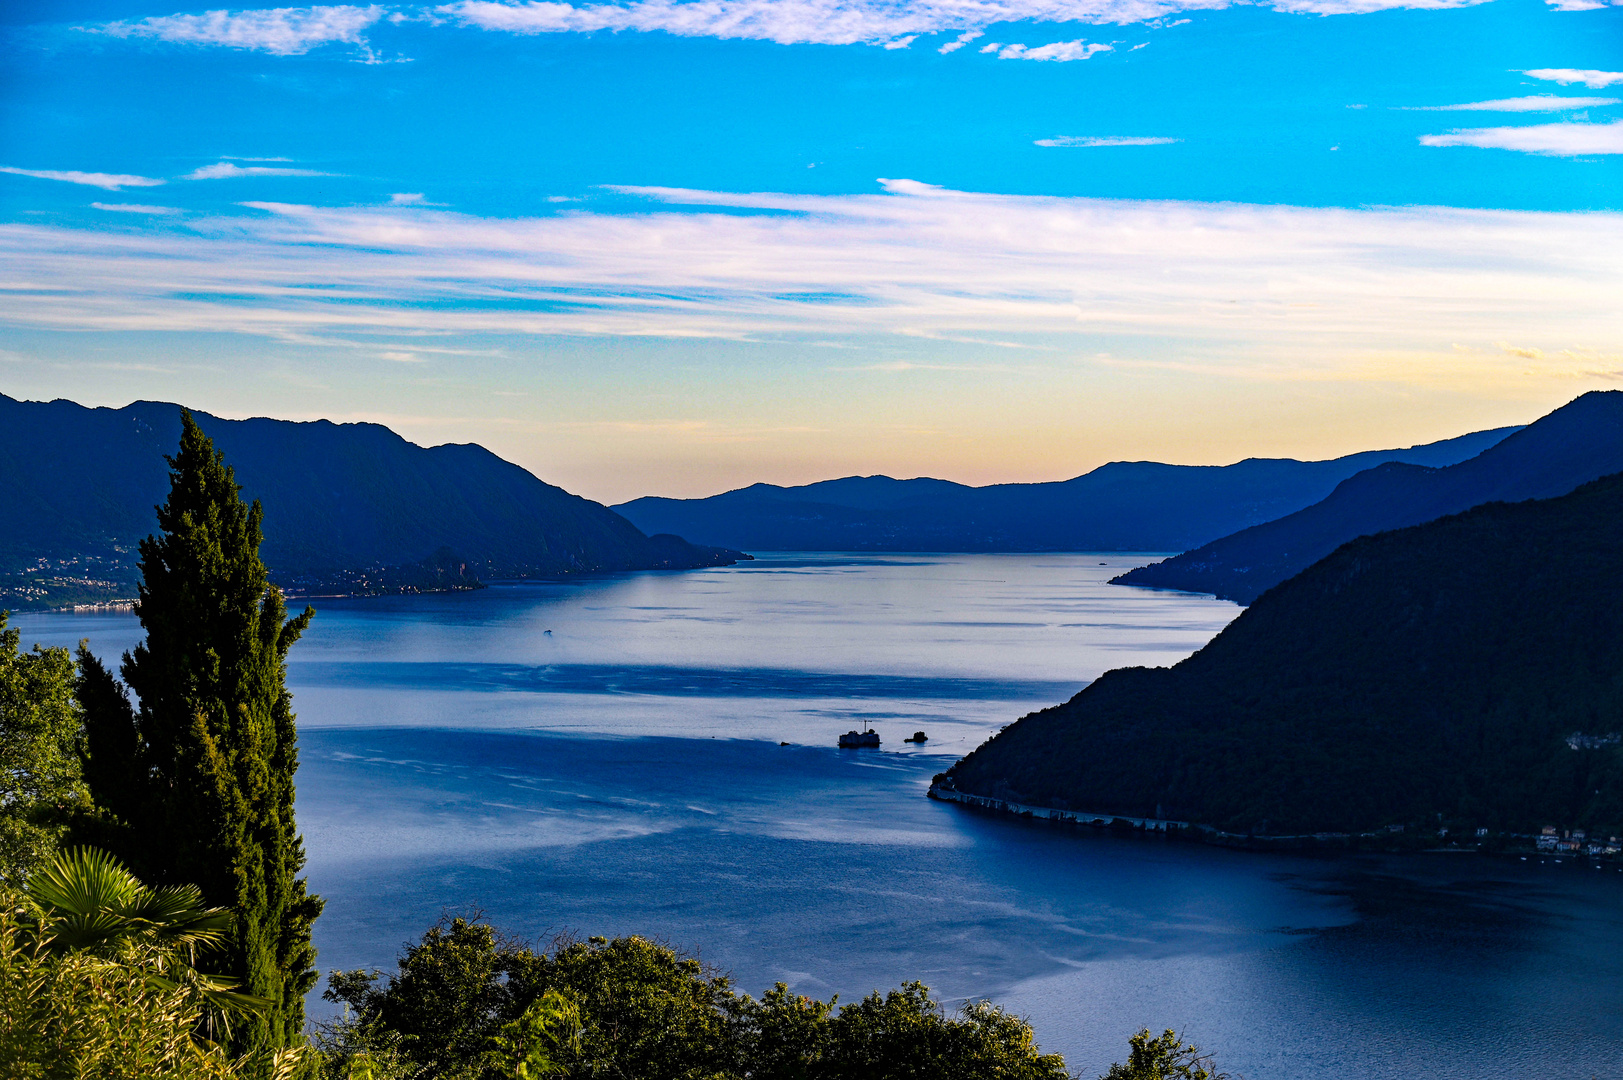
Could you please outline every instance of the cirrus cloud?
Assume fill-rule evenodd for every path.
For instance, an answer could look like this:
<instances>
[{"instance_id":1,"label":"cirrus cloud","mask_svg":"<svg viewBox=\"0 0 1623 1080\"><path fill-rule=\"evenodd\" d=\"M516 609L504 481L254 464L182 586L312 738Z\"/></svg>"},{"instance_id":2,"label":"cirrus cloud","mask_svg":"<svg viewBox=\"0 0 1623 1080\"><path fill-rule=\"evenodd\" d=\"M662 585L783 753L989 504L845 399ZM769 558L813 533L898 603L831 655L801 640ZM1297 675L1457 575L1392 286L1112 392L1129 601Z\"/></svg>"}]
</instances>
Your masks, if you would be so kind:
<instances>
[{"instance_id":1,"label":"cirrus cloud","mask_svg":"<svg viewBox=\"0 0 1623 1080\"><path fill-rule=\"evenodd\" d=\"M114 37L152 39L181 44L210 45L266 52L278 56L301 55L321 45L341 43L367 48L364 32L385 17L387 9L379 5L364 6L339 5L237 11L217 10L199 14L180 14L104 24L97 29Z\"/></svg>"},{"instance_id":2,"label":"cirrus cloud","mask_svg":"<svg viewBox=\"0 0 1623 1080\"><path fill-rule=\"evenodd\" d=\"M100 188L104 190L116 191L126 187L150 187L164 185L166 180L136 175L100 173L71 170L37 170L6 166L0 166L0 173L60 181Z\"/></svg>"},{"instance_id":3,"label":"cirrus cloud","mask_svg":"<svg viewBox=\"0 0 1623 1080\"><path fill-rule=\"evenodd\" d=\"M1126 136L1059 136L1050 138L1034 140L1034 145L1045 147L1089 148L1094 147L1144 146L1174 144L1182 140L1170 137Z\"/></svg>"},{"instance_id":4,"label":"cirrus cloud","mask_svg":"<svg viewBox=\"0 0 1623 1080\"><path fill-rule=\"evenodd\" d=\"M226 179L255 176L300 177L316 177L333 175L328 173L306 169L275 166L240 166L228 161L222 161L216 164L200 167L187 174L182 178L193 180Z\"/></svg>"},{"instance_id":5,"label":"cirrus cloud","mask_svg":"<svg viewBox=\"0 0 1623 1080\"><path fill-rule=\"evenodd\" d=\"M1615 72L1587 69L1577 69L1529 69L1522 73L1530 77L1546 81L1552 81L1563 85L1582 84L1592 89L1602 89L1615 84L1623 83L1623 72Z\"/></svg>"},{"instance_id":6,"label":"cirrus cloud","mask_svg":"<svg viewBox=\"0 0 1623 1080\"><path fill-rule=\"evenodd\" d=\"M634 30L688 36L767 40L783 44L884 44L912 35L957 32L967 34L937 51L953 52L993 24L1024 22L1114 24L1150 23L1181 12L1227 9L1242 0L631 0L625 3L570 3L565 0L458 0L435 8L434 13L469 27L523 34ZM1401 8L1445 9L1472 6L1487 0L1273 0L1273 9L1302 14L1354 14ZM1054 50L1050 56L1030 57L1036 49L1010 55L1031 59L1081 59L1083 55L1060 55L1066 42L1037 48Z\"/></svg>"},{"instance_id":7,"label":"cirrus cloud","mask_svg":"<svg viewBox=\"0 0 1623 1080\"><path fill-rule=\"evenodd\" d=\"M1440 135L1422 135L1419 140L1422 145L1436 147L1473 147L1511 150L1547 156L1573 156L1623 154L1623 120L1609 123L1560 123L1541 125L1467 129Z\"/></svg>"},{"instance_id":8,"label":"cirrus cloud","mask_svg":"<svg viewBox=\"0 0 1623 1080\"><path fill-rule=\"evenodd\" d=\"M213 11L110 22L91 29L120 38L144 38L179 44L212 45L295 57L327 44L354 45L366 60L377 61L366 34L382 20L453 24L486 30L522 34L610 31L664 32L679 36L766 40L784 44L880 44L900 50L918 35L963 32L937 51L953 53L993 24L1023 22L1112 24L1157 23L1179 13L1227 9L1250 0L636 0L572 3L567 0L458 0L433 6L336 5ZM1435 10L1468 7L1487 0L1271 0L1266 6L1289 13L1327 15L1359 14L1402 8ZM1067 51L1065 42L1031 48L1016 45L1008 58L1056 60L1083 59L1092 52Z\"/></svg>"},{"instance_id":9,"label":"cirrus cloud","mask_svg":"<svg viewBox=\"0 0 1623 1080\"><path fill-rule=\"evenodd\" d=\"M91 204L94 208L106 211L152 215L171 215L181 213L181 209L157 205L123 203L111 204L97 201Z\"/></svg>"},{"instance_id":10,"label":"cirrus cloud","mask_svg":"<svg viewBox=\"0 0 1623 1080\"><path fill-rule=\"evenodd\" d=\"M1549 94L1544 94L1515 98L1491 100L1471 103L1436 106L1416 106L1404 107L1409 111L1486 111L1509 112L1554 112L1599 107L1618 104L1620 99L1605 97L1565 97Z\"/></svg>"},{"instance_id":11,"label":"cirrus cloud","mask_svg":"<svg viewBox=\"0 0 1623 1080\"><path fill-rule=\"evenodd\" d=\"M1563 347L1623 353L1616 297L1623 292L1623 215L1415 208L1365 210L993 195L890 179L881 195L818 196L632 187L614 189L651 204L632 213L571 212L522 219L486 218L413 206L332 208L255 202L251 213L160 221L139 233L0 223L0 324L46 330L244 334L293 343L432 339L448 346L485 335L701 338L835 344L875 338L946 338L1095 350L1101 338L1127 339L1191 367L1234 363L1289 379L1309 370L1348 373L1376 352L1449 356L1454 342L1535 341L1555 358Z\"/></svg>"},{"instance_id":12,"label":"cirrus cloud","mask_svg":"<svg viewBox=\"0 0 1623 1080\"><path fill-rule=\"evenodd\" d=\"M1019 59L1039 61L1063 62L1088 59L1100 52L1113 51L1113 47L1107 44L1088 43L1080 40L1052 43L1044 46L1030 47L1023 44L1012 44L1001 47L997 53L998 59Z\"/></svg>"}]
</instances>

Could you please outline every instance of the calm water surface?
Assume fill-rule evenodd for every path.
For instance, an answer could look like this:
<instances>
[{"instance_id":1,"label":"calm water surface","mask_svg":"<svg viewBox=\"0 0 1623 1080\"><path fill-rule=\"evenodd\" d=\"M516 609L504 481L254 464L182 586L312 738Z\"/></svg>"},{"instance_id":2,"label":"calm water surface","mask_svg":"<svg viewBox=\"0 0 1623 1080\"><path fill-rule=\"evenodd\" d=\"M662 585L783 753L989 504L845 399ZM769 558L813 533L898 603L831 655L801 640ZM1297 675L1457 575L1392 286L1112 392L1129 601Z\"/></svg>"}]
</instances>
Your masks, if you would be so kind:
<instances>
[{"instance_id":1,"label":"calm water surface","mask_svg":"<svg viewBox=\"0 0 1623 1080\"><path fill-rule=\"evenodd\" d=\"M544 942L553 932L657 934L730 971L753 994L780 980L808 993L849 997L918 977L948 1000L988 996L1032 1018L1043 1044L1089 1077L1123 1056L1128 1032L1176 1026L1250 1079L1342 1077L1623 1077L1623 874L1564 863L1441 855L1386 858L1284 858L1066 831L975 814L923 798L930 777L1011 719L1064 699L1111 666L1172 663L1202 645L1238 611L1213 599L1121 589L1104 580L1141 560L1118 556L809 556L683 574L644 574L565 584L504 586L462 596L324 602L290 669L304 736L299 809L314 887L329 900L316 934L323 968L383 965L444 910L483 909L492 920ZM131 616L20 616L25 640L120 651L140 635ZM884 752L834 750L837 733L868 722L884 737ZM900 742L918 728L932 736L922 748Z\"/></svg>"}]
</instances>

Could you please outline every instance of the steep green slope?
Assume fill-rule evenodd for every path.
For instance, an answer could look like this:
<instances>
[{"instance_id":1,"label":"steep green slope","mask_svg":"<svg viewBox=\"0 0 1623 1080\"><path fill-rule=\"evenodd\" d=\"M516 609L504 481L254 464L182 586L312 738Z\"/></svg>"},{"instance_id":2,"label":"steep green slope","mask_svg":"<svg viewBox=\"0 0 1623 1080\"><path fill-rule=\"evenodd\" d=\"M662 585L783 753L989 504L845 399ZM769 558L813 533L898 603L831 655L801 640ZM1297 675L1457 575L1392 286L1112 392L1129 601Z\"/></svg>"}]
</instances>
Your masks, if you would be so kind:
<instances>
[{"instance_id":1,"label":"steep green slope","mask_svg":"<svg viewBox=\"0 0 1623 1080\"><path fill-rule=\"evenodd\" d=\"M282 583L363 591L392 581L398 589L467 582L472 577L520 577L589 571L696 567L733 561L737 553L695 547L673 536L648 537L614 511L548 484L477 445L416 446L378 424L297 423L267 419L232 421L197 413L195 418L234 467L247 499L260 499L266 508L265 559ZM173 453L180 433L179 405L139 402L121 409L88 409L67 401L23 402L0 395L0 506L0 574L8 575L13 594L0 603L24 607L27 584L56 576L55 597L71 596L74 579L89 580L85 599L124 589L134 580L134 545L154 528L153 508L168 488L164 454Z\"/></svg>"},{"instance_id":2,"label":"steep green slope","mask_svg":"<svg viewBox=\"0 0 1623 1080\"><path fill-rule=\"evenodd\" d=\"M1623 731L1623 478L1620 473L1553 500L1491 504L1420 526L1358 539L1264 595L1200 652L1172 668L1109 671L1066 704L1025 717L954 766L948 775L960 791L1061 808L1186 820L1244 833L1358 832L1393 824L1430 823L1526 832L1548 823L1623 833L1623 749L1614 744L1571 748L1573 733L1604 737Z\"/></svg>"},{"instance_id":3,"label":"steep green slope","mask_svg":"<svg viewBox=\"0 0 1623 1080\"><path fill-rule=\"evenodd\" d=\"M1226 466L1185 466L1146 462L1114 462L1064 482L972 487L935 479L898 480L884 476L850 477L789 488L761 483L704 499L642 498L613 508L647 531L673 532L705 542L756 550L1117 551L1182 551L1241 528L1283 516L1324 498L1341 480L1383 462L1396 461L1428 466L1448 465L1467 459L1519 429L1503 428L1402 450L1370 451L1330 460L1250 459Z\"/></svg>"},{"instance_id":4,"label":"steep green slope","mask_svg":"<svg viewBox=\"0 0 1623 1080\"><path fill-rule=\"evenodd\" d=\"M1488 502L1546 498L1568 493L1580 484L1623 469L1623 391L1589 392L1470 459L1444 468L1425 468L1410 464L1384 464L1346 479L1325 500L1289 515L1216 540L1178 556L1128 572L1113 580L1121 584L1209 593L1246 604L1355 537L1416 524Z\"/></svg>"}]
</instances>

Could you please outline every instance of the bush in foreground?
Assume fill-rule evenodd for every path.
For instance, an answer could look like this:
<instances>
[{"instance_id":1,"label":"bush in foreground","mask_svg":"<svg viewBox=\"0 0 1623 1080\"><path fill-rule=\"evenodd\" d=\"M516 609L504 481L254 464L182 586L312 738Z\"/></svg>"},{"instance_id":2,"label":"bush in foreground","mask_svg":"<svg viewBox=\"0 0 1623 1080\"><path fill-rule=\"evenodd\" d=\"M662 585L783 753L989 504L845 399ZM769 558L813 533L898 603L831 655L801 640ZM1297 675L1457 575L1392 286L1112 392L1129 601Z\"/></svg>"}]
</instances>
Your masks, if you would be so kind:
<instances>
[{"instance_id":1,"label":"bush in foreground","mask_svg":"<svg viewBox=\"0 0 1623 1080\"><path fill-rule=\"evenodd\" d=\"M205 907L195 886L147 887L104 851L79 849L62 853L28 876L24 892L0 894L0 1078L126 1080L149 1077L283 1079L292 1077L306 1055L297 1049L232 1057L218 1044L230 1034L233 1022L269 1009L273 1003L240 993L231 981L196 970L197 955L222 951L231 922L228 910Z\"/></svg>"},{"instance_id":2,"label":"bush in foreground","mask_svg":"<svg viewBox=\"0 0 1623 1080\"><path fill-rule=\"evenodd\" d=\"M538 1080L543 1077L613 1077L617 1080L1069 1080L1062 1057L1040 1052L1028 1023L988 1002L972 1002L949 1014L918 981L845 1005L794 994L781 982L758 999L734 992L729 979L659 943L637 936L559 942L551 954L539 952L477 920L447 919L406 949L393 976L373 971L334 972L324 998L346 1006L345 1017L322 1028L317 1038L329 1080ZM1113 1066L1106 1080L1224 1080L1204 1055L1169 1031L1157 1038L1144 1031L1133 1037L1129 1062Z\"/></svg>"}]
</instances>

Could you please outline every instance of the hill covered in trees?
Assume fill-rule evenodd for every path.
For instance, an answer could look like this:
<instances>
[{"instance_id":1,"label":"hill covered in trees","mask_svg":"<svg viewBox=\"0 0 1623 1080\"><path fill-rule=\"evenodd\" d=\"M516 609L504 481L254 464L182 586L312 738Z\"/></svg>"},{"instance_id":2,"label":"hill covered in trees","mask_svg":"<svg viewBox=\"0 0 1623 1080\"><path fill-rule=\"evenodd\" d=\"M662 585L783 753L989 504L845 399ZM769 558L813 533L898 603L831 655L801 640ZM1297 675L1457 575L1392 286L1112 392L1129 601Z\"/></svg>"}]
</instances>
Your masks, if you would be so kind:
<instances>
[{"instance_id":1,"label":"hill covered in trees","mask_svg":"<svg viewBox=\"0 0 1623 1080\"><path fill-rule=\"evenodd\" d=\"M418 447L382 425L254 419L234 421L194 412L197 422L234 465L246 499L262 501L266 514L264 556L278 584L296 591L377 592L472 586L481 578L512 578L595 571L692 568L734 562L739 553L692 545L676 536L649 536L608 508L555 487L475 444ZM164 454L173 451L181 432L180 405L141 401L120 409L87 408L68 401L30 402L0 397L0 557L0 606L15 608L133 596L137 542L155 529L154 508L169 486Z\"/></svg>"},{"instance_id":2,"label":"hill covered in trees","mask_svg":"<svg viewBox=\"0 0 1623 1080\"><path fill-rule=\"evenodd\" d=\"M1067 481L973 487L937 479L900 480L885 476L851 477L794 487L759 484L703 499L643 498L613 507L646 532L674 532L701 542L753 550L1003 551L1183 551L1242 528L1288 514L1324 498L1341 480L1385 461L1438 467L1465 460L1518 429L1502 428L1402 450L1369 451L1331 460L1250 459L1226 466L1185 466L1146 462L1114 462Z\"/></svg>"},{"instance_id":3,"label":"hill covered in trees","mask_svg":"<svg viewBox=\"0 0 1623 1080\"><path fill-rule=\"evenodd\" d=\"M1613 475L1552 500L1490 504L1419 526L1357 539L1264 595L1203 649L1173 668L1128 668L1107 672L1066 704L1024 717L958 763L945 776L957 790L1027 804L1132 816L1161 817L1262 835L1360 831L1416 824L1526 832L1547 824L1623 834L1623 608L1623 475Z\"/></svg>"},{"instance_id":4,"label":"hill covered in trees","mask_svg":"<svg viewBox=\"0 0 1623 1080\"><path fill-rule=\"evenodd\" d=\"M1246 604L1357 536L1418 524L1489 502L1548 498L1569 492L1581 484L1623 469L1623 391L1589 392L1465 461L1439 468L1393 461L1349 477L1322 501L1291 514L1218 539L1173 558L1135 569L1114 579L1115 583L1201 592Z\"/></svg>"}]
</instances>

